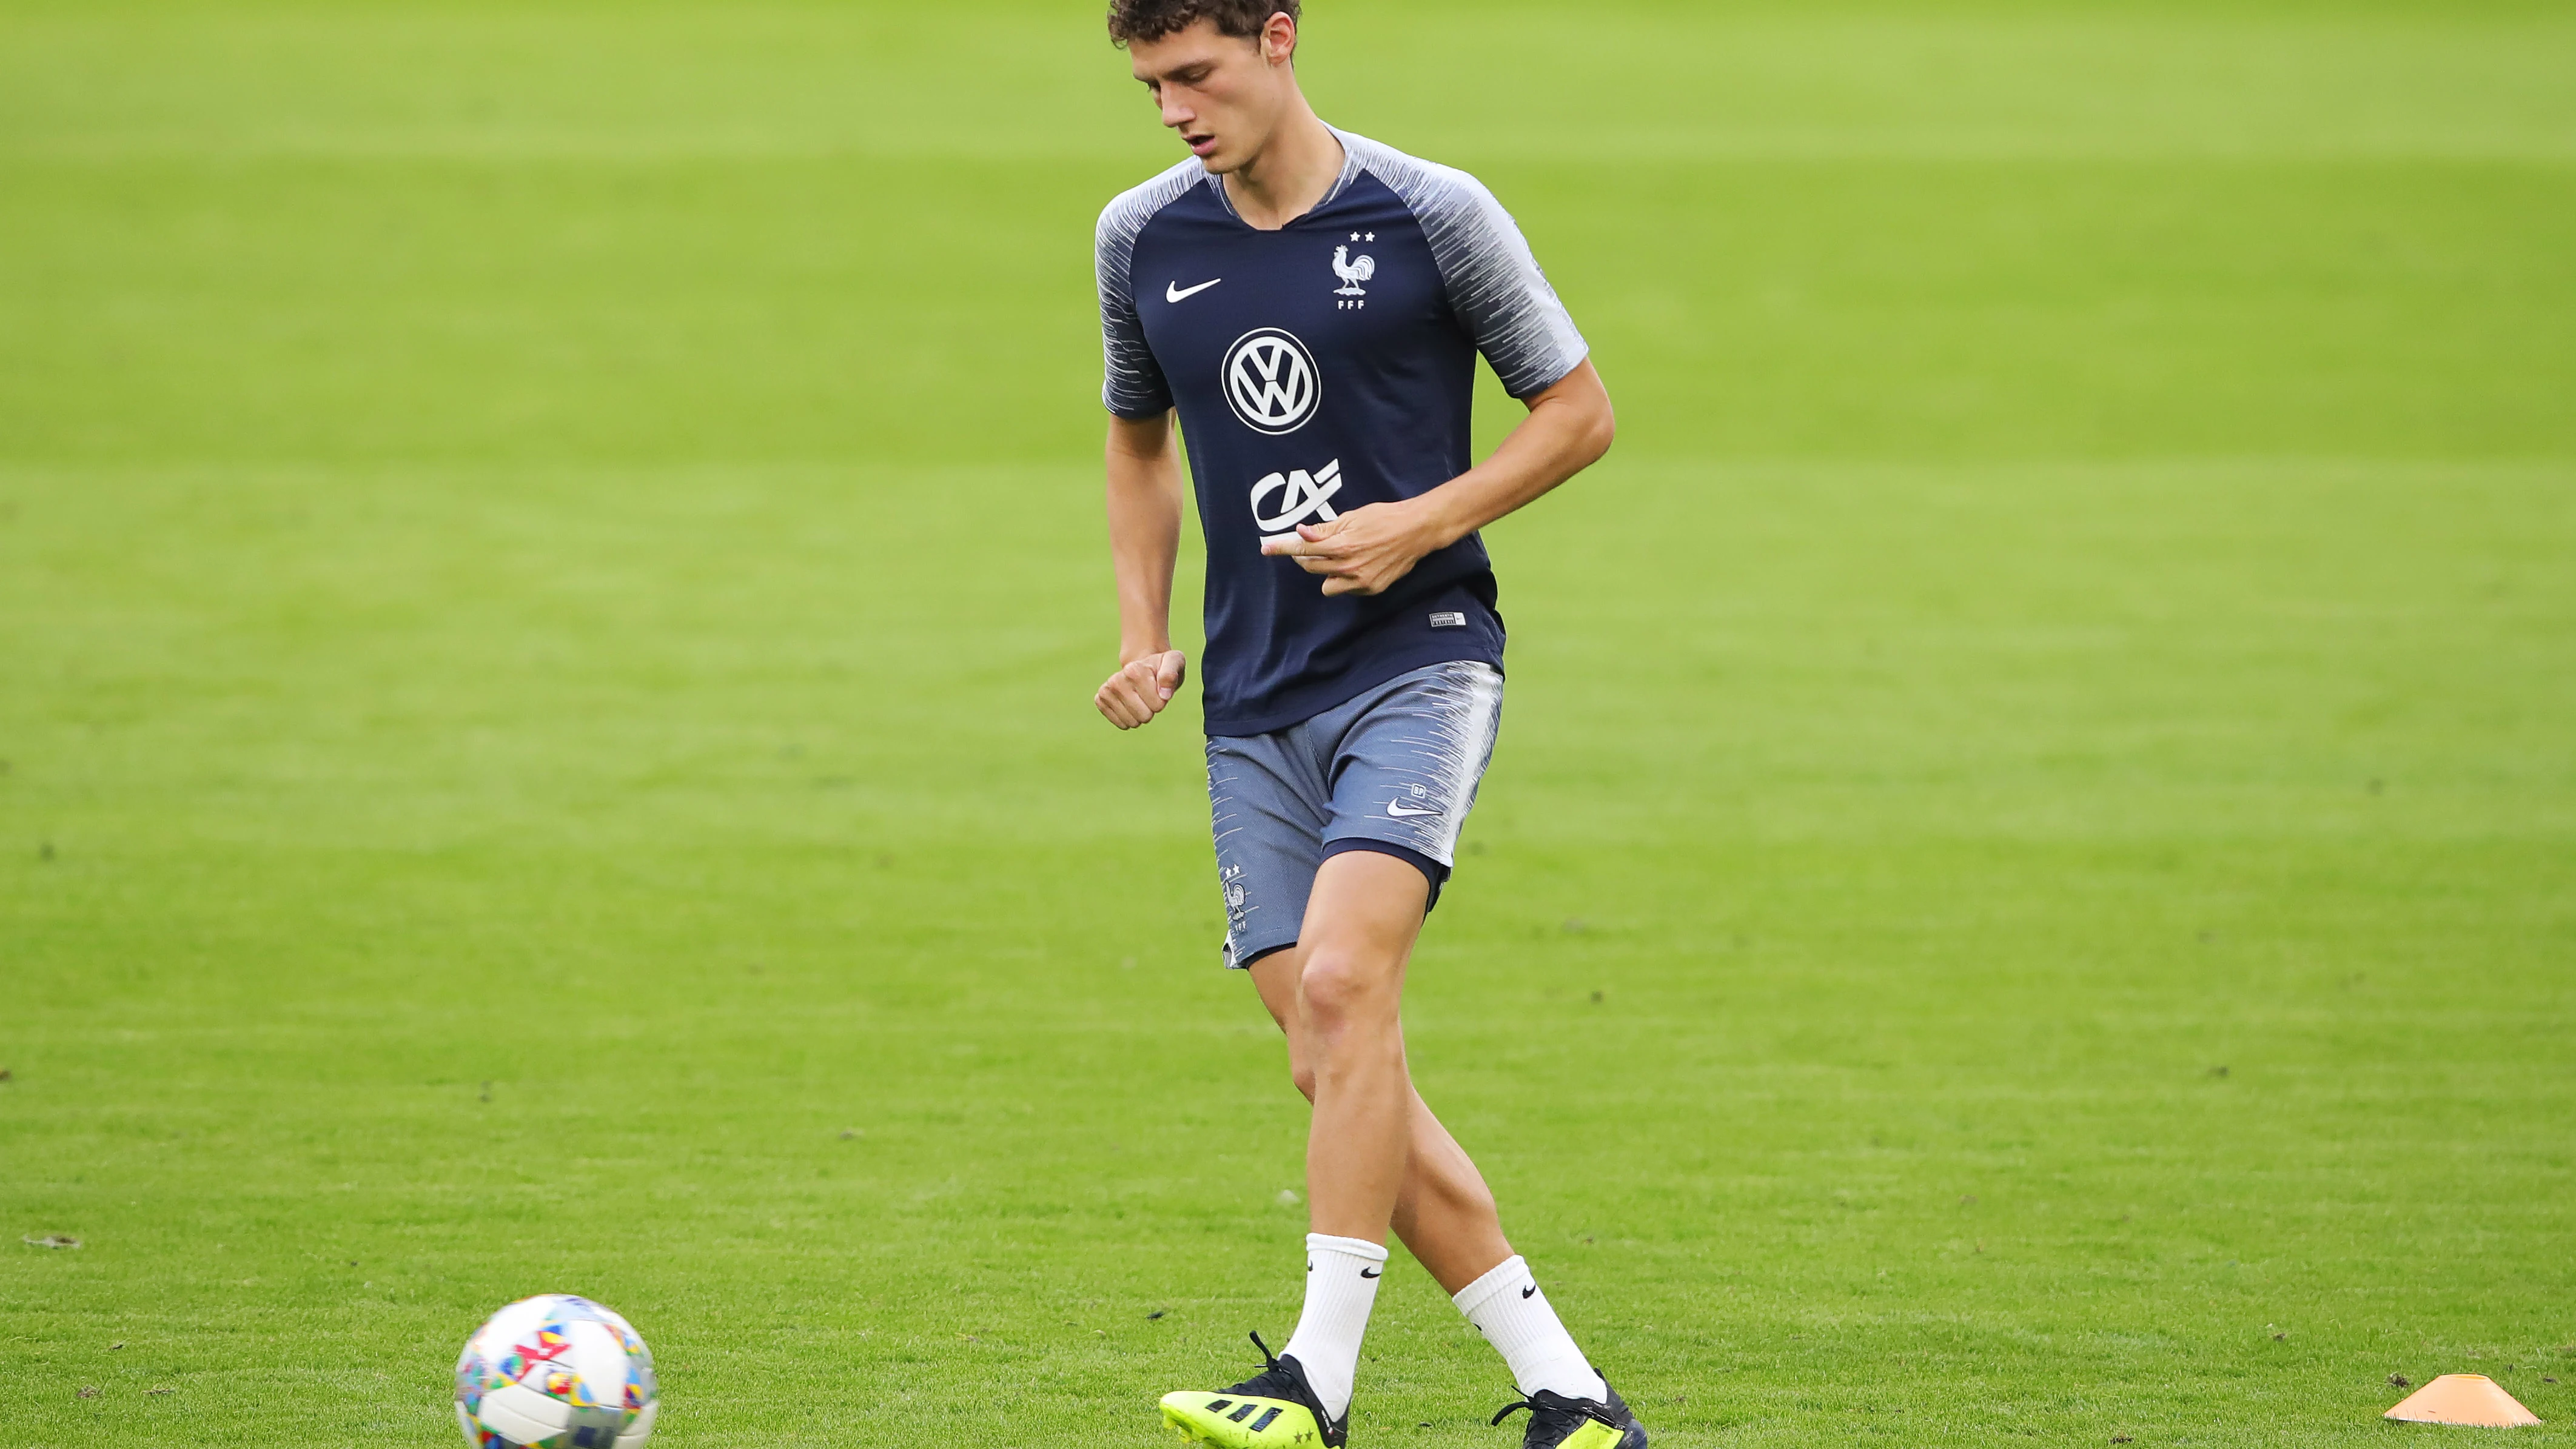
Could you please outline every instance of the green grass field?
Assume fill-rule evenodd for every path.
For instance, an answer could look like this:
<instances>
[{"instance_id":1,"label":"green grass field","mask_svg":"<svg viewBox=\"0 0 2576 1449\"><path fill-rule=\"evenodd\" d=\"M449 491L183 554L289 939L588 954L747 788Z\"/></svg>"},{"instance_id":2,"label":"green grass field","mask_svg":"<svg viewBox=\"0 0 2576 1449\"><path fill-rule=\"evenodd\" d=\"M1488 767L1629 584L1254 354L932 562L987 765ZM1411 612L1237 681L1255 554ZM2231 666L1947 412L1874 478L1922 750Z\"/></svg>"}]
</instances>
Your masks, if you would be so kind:
<instances>
[{"instance_id":1,"label":"green grass field","mask_svg":"<svg viewBox=\"0 0 2576 1449\"><path fill-rule=\"evenodd\" d=\"M1232 1380L1296 1313L1303 1110L1246 984L1216 970L1219 924L1190 715L1121 738L1088 707L1115 645L1098 491L1089 223L1106 197L1177 157L1098 33L1097 7L0 0L0 1193L0 1446L453 1444L448 1366L485 1312L531 1291L584 1291L626 1310L660 1354L667 1445L1150 1445L1156 1394ZM1415 1071L1506 1198L1507 1226L1663 1445L2391 1443L2472 1433L2385 1425L2392 1376L2482 1371L2576 1434L2576 18L2560 2L1478 6L1313 0L1304 68L1328 119L1480 172L1516 211L1595 345L1624 422L1609 463L1492 534L1515 635L1504 741L1411 997ZM1401 1254L1371 1334L1355 1443L1510 1448L1501 1365Z\"/></svg>"}]
</instances>

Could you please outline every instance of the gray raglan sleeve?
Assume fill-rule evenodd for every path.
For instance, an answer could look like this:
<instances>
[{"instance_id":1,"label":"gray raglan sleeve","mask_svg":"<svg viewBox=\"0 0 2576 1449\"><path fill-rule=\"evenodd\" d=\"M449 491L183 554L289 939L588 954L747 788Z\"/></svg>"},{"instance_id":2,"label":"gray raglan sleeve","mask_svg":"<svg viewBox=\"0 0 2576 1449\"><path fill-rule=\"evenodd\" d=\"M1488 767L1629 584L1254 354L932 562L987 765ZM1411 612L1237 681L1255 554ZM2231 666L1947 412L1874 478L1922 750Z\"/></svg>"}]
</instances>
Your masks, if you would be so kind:
<instances>
[{"instance_id":1,"label":"gray raglan sleeve","mask_svg":"<svg viewBox=\"0 0 2576 1449\"><path fill-rule=\"evenodd\" d=\"M1588 345L1542 271L1515 221L1486 187L1468 173L1388 152L1376 168L1414 211L1441 270L1452 309L1511 396L1525 399L1561 381L1588 357Z\"/></svg>"},{"instance_id":2,"label":"gray raglan sleeve","mask_svg":"<svg viewBox=\"0 0 2576 1449\"><path fill-rule=\"evenodd\" d=\"M1174 405L1168 383L1145 338L1133 291L1133 255L1137 239L1150 217L1177 194L1166 176L1119 197L1102 212L1095 234L1095 259L1104 352L1103 405L1120 418L1139 420L1162 415Z\"/></svg>"}]
</instances>

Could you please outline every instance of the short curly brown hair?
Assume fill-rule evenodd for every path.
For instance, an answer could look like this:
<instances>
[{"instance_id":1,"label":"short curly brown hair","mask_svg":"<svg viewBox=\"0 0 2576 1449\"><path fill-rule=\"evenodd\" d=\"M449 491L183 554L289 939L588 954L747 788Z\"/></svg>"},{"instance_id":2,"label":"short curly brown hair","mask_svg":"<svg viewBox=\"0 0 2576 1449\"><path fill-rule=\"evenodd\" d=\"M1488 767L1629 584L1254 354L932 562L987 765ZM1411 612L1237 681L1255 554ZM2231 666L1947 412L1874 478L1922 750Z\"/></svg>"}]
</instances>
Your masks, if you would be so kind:
<instances>
[{"instance_id":1,"label":"short curly brown hair","mask_svg":"<svg viewBox=\"0 0 2576 1449\"><path fill-rule=\"evenodd\" d=\"M1272 15L1285 14L1294 22L1300 18L1300 0L1112 0L1106 19L1112 42L1122 46L1134 41L1154 41L1184 29L1203 18L1212 20L1220 34L1247 39L1260 35Z\"/></svg>"}]
</instances>

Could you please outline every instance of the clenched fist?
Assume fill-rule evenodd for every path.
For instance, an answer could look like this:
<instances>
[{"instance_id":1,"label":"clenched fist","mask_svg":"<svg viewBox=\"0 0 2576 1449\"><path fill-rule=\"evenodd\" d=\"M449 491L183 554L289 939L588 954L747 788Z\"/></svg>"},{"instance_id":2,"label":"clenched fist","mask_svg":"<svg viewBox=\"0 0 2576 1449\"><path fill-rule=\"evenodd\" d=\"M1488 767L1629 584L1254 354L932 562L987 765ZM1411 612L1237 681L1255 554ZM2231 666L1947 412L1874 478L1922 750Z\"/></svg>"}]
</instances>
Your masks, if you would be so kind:
<instances>
[{"instance_id":1,"label":"clenched fist","mask_svg":"<svg viewBox=\"0 0 2576 1449\"><path fill-rule=\"evenodd\" d=\"M1139 656L1109 677L1096 694L1094 703L1104 717L1124 731L1149 723L1171 700L1186 677L1186 657L1181 651L1171 650Z\"/></svg>"}]
</instances>

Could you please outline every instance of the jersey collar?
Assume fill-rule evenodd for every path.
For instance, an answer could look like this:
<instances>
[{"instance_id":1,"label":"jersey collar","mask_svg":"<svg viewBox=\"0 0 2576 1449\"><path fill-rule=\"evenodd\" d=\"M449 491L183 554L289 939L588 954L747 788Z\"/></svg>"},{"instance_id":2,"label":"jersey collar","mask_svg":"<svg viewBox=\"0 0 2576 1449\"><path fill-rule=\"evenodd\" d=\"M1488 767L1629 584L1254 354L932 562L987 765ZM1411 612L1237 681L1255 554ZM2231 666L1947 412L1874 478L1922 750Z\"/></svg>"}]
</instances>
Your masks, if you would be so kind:
<instances>
[{"instance_id":1,"label":"jersey collar","mask_svg":"<svg viewBox=\"0 0 2576 1449\"><path fill-rule=\"evenodd\" d=\"M1354 136L1326 123L1327 130L1332 133L1345 152L1344 163L1331 187L1308 211L1290 220L1282 230L1291 227L1321 211L1339 197L1357 177L1362 169L1359 144ZM1221 176L1206 171L1202 163L1202 175L1226 214L1241 223L1242 218L1233 206Z\"/></svg>"}]
</instances>

